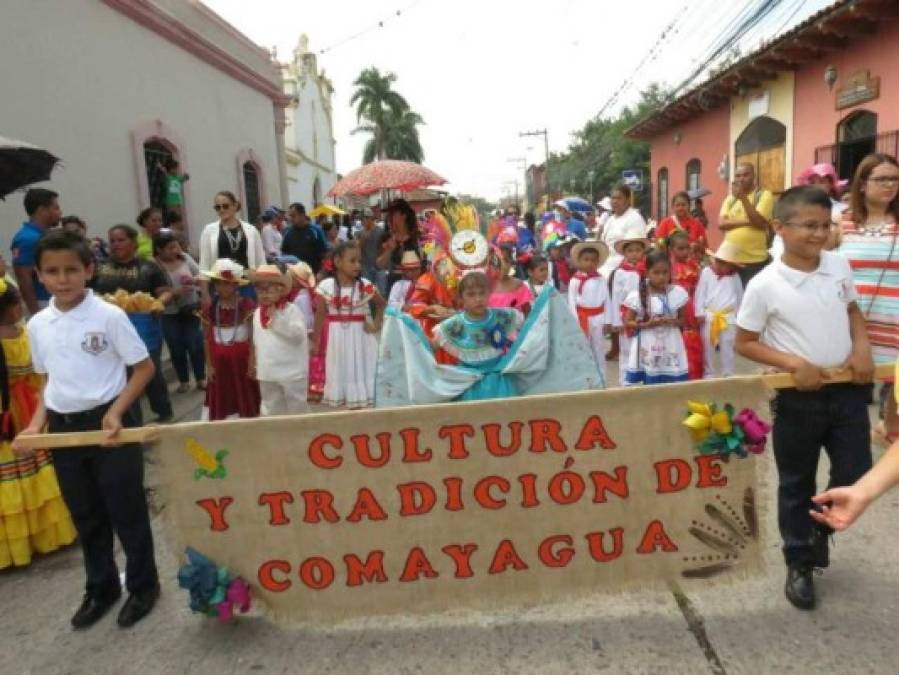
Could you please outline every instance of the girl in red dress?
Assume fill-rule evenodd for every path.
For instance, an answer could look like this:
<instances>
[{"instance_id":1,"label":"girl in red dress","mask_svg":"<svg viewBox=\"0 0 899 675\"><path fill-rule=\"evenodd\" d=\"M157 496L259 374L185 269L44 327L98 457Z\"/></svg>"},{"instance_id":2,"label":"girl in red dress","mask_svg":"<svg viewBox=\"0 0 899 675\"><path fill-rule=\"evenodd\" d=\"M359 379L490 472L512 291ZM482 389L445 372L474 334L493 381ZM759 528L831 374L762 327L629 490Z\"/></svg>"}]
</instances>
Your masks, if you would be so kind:
<instances>
[{"instance_id":1,"label":"girl in red dress","mask_svg":"<svg viewBox=\"0 0 899 675\"><path fill-rule=\"evenodd\" d=\"M668 238L675 232L681 231L687 235L691 252L696 261L701 261L706 252L706 231L701 222L690 215L690 200L686 191L676 192L672 199L672 206L673 214L663 219L657 227L655 236L661 247L665 248Z\"/></svg>"},{"instance_id":2,"label":"girl in red dress","mask_svg":"<svg viewBox=\"0 0 899 675\"><path fill-rule=\"evenodd\" d=\"M252 340L251 329L255 302L238 294L238 287L247 284L242 266L229 259L218 259L208 272L201 272L202 276L214 284L215 296L211 304L201 315L206 345L207 365L207 380L206 405L209 421L222 420L235 415L242 417L258 417L260 408L260 393L258 384L251 374L252 368Z\"/></svg>"},{"instance_id":3,"label":"girl in red dress","mask_svg":"<svg viewBox=\"0 0 899 675\"><path fill-rule=\"evenodd\" d=\"M689 300L685 308L684 316L685 320L682 331L687 355L689 380L702 379L703 375L703 346L698 323L694 310L694 298L700 275L700 268L692 254L691 242L687 233L682 230L677 230L668 236L667 245L671 259L671 269L672 283L680 286L689 294Z\"/></svg>"}]
</instances>

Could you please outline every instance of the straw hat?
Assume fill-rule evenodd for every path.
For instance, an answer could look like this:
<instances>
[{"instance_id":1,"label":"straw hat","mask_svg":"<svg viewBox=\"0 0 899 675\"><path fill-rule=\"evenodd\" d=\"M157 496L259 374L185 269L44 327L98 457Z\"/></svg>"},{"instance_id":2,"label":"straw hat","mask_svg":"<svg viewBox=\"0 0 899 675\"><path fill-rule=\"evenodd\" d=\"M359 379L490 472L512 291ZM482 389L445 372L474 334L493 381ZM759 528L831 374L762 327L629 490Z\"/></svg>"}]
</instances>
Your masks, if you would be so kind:
<instances>
[{"instance_id":1,"label":"straw hat","mask_svg":"<svg viewBox=\"0 0 899 675\"><path fill-rule=\"evenodd\" d=\"M577 261L581 253L586 250L592 250L596 251L599 257L599 265L602 265L609 255L609 250L605 243L598 240L585 240L574 245L571 250L571 258L573 261Z\"/></svg>"},{"instance_id":2,"label":"straw hat","mask_svg":"<svg viewBox=\"0 0 899 675\"><path fill-rule=\"evenodd\" d=\"M292 282L290 274L286 272L282 272L278 266L273 264L264 264L249 272L250 280L255 284L266 282L277 283L288 288L292 287Z\"/></svg>"},{"instance_id":3,"label":"straw hat","mask_svg":"<svg viewBox=\"0 0 899 675\"><path fill-rule=\"evenodd\" d=\"M723 241L720 245L717 251L712 251L711 249L707 249L707 254L710 256L736 266L743 266L744 263L737 262L736 258L739 256L739 248L731 242L727 241Z\"/></svg>"},{"instance_id":4,"label":"straw hat","mask_svg":"<svg viewBox=\"0 0 899 675\"><path fill-rule=\"evenodd\" d=\"M596 205L607 211L611 211L612 207L610 197L607 196L596 202Z\"/></svg>"},{"instance_id":5,"label":"straw hat","mask_svg":"<svg viewBox=\"0 0 899 675\"><path fill-rule=\"evenodd\" d=\"M402 271L421 270L421 262L417 254L414 250L406 250L403 254L400 263L395 269L398 271Z\"/></svg>"},{"instance_id":6,"label":"straw hat","mask_svg":"<svg viewBox=\"0 0 899 675\"><path fill-rule=\"evenodd\" d=\"M314 289L316 285L316 280L315 275L311 267L305 262L300 261L287 267L289 273L304 287L310 289Z\"/></svg>"},{"instance_id":7,"label":"straw hat","mask_svg":"<svg viewBox=\"0 0 899 675\"><path fill-rule=\"evenodd\" d=\"M638 237L630 236L632 237L627 237L618 241L614 245L614 249L617 254L623 254L623 250L625 246L631 243L638 243L642 244L645 250L649 248L651 242L645 237Z\"/></svg>"},{"instance_id":8,"label":"straw hat","mask_svg":"<svg viewBox=\"0 0 899 675\"><path fill-rule=\"evenodd\" d=\"M200 272L200 276L205 279L215 281L222 281L234 283L242 286L249 283L245 276L245 270L243 266L233 260L225 258L220 258L214 262L210 270Z\"/></svg>"}]
</instances>

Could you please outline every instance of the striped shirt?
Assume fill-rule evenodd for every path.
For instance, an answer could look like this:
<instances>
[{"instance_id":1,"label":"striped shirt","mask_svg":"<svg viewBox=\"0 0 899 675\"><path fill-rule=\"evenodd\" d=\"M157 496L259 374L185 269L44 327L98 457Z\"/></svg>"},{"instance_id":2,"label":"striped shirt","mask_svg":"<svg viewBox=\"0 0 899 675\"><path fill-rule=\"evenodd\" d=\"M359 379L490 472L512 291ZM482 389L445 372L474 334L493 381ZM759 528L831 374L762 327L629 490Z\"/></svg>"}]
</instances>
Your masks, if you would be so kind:
<instances>
[{"instance_id":1,"label":"striped shirt","mask_svg":"<svg viewBox=\"0 0 899 675\"><path fill-rule=\"evenodd\" d=\"M894 223L875 228L860 228L851 222L844 220L842 241L839 252L849 260L859 298L858 305L865 318L875 363L893 363L899 356L899 225Z\"/></svg>"}]
</instances>

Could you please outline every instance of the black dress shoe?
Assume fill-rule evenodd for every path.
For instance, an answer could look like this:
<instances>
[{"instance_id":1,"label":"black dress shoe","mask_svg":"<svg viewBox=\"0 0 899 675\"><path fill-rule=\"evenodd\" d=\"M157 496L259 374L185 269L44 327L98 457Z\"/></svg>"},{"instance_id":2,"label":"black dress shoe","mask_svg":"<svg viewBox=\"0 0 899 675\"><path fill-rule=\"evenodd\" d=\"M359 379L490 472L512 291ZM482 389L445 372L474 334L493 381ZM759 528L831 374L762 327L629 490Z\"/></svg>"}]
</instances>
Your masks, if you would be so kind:
<instances>
[{"instance_id":1,"label":"black dress shoe","mask_svg":"<svg viewBox=\"0 0 899 675\"><path fill-rule=\"evenodd\" d=\"M146 616L153 608L160 593L160 587L157 585L150 589L129 595L118 616L117 622L120 627L127 628L132 626Z\"/></svg>"},{"instance_id":2,"label":"black dress shoe","mask_svg":"<svg viewBox=\"0 0 899 675\"><path fill-rule=\"evenodd\" d=\"M813 573L812 566L790 566L788 570L785 588L785 593L786 597L796 608L804 610L810 610L815 608L816 601L813 580Z\"/></svg>"},{"instance_id":3,"label":"black dress shoe","mask_svg":"<svg viewBox=\"0 0 899 675\"><path fill-rule=\"evenodd\" d=\"M121 589L118 590L102 597L94 597L88 594L85 594L83 601L71 619L72 626L76 629L81 629L89 627L95 623L117 602L121 595Z\"/></svg>"}]
</instances>

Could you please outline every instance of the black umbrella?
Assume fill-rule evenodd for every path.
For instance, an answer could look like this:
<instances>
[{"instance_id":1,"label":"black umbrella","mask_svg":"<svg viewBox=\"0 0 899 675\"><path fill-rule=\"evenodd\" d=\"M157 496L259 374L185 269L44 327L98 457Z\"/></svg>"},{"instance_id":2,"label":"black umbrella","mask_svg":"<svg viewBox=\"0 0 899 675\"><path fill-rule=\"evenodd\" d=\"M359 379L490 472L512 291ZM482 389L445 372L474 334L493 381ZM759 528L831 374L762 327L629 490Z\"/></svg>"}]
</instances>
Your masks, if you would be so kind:
<instances>
[{"instance_id":1,"label":"black umbrella","mask_svg":"<svg viewBox=\"0 0 899 675\"><path fill-rule=\"evenodd\" d=\"M27 143L0 136L0 199L21 188L37 182L50 180L51 173L59 159L47 151Z\"/></svg>"}]
</instances>

